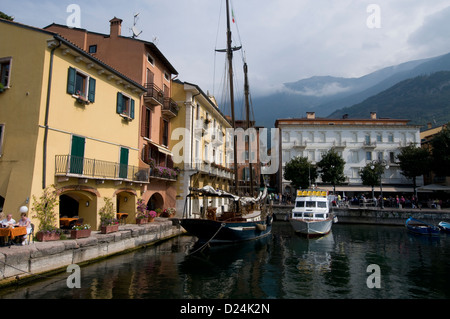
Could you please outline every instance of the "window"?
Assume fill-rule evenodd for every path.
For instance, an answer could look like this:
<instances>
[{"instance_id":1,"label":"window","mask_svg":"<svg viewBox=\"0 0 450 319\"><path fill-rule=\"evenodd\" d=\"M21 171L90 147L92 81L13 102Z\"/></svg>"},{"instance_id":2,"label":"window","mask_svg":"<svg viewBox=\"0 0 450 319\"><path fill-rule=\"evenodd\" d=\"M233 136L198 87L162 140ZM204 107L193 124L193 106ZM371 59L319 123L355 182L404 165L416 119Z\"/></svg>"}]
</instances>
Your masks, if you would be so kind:
<instances>
[{"instance_id":1,"label":"window","mask_svg":"<svg viewBox=\"0 0 450 319\"><path fill-rule=\"evenodd\" d=\"M9 87L10 85L10 75L12 59L11 57L6 57L8 58L0 58L0 83L5 87Z\"/></svg>"},{"instance_id":2,"label":"window","mask_svg":"<svg viewBox=\"0 0 450 319\"><path fill-rule=\"evenodd\" d=\"M325 202L317 202L317 207L322 208L326 208L327 207L327 203Z\"/></svg>"},{"instance_id":3,"label":"window","mask_svg":"<svg viewBox=\"0 0 450 319\"><path fill-rule=\"evenodd\" d=\"M135 101L128 96L125 95L118 91L117 96L117 103L116 112L123 117L130 120L134 119L135 105Z\"/></svg>"},{"instance_id":4,"label":"window","mask_svg":"<svg viewBox=\"0 0 450 319\"><path fill-rule=\"evenodd\" d=\"M382 155L384 155L383 152L377 152L377 160L381 162L382 161L384 156Z\"/></svg>"},{"instance_id":5,"label":"window","mask_svg":"<svg viewBox=\"0 0 450 319\"><path fill-rule=\"evenodd\" d=\"M395 163L395 153L393 152L389 152L389 157L390 163Z\"/></svg>"},{"instance_id":6,"label":"window","mask_svg":"<svg viewBox=\"0 0 450 319\"><path fill-rule=\"evenodd\" d=\"M296 203L296 207L304 207L304 203L306 202L303 201L297 201Z\"/></svg>"},{"instance_id":7,"label":"window","mask_svg":"<svg viewBox=\"0 0 450 319\"><path fill-rule=\"evenodd\" d=\"M96 80L88 75L80 71L75 69L76 68L69 67L68 74L67 93L86 100L92 103L95 101L95 96Z\"/></svg>"},{"instance_id":8,"label":"window","mask_svg":"<svg viewBox=\"0 0 450 319\"><path fill-rule=\"evenodd\" d=\"M168 143L169 137L169 122L166 120L164 120L162 121L163 127L162 144L165 146L167 146L170 144Z\"/></svg>"},{"instance_id":9,"label":"window","mask_svg":"<svg viewBox=\"0 0 450 319\"><path fill-rule=\"evenodd\" d=\"M316 206L316 202L314 201L306 201L306 207L309 208L315 208Z\"/></svg>"},{"instance_id":10,"label":"window","mask_svg":"<svg viewBox=\"0 0 450 319\"><path fill-rule=\"evenodd\" d=\"M147 56L147 60L150 64L154 66L154 61L153 57L149 54Z\"/></svg>"},{"instance_id":11,"label":"window","mask_svg":"<svg viewBox=\"0 0 450 319\"><path fill-rule=\"evenodd\" d=\"M377 137L377 142L382 142L382 134L378 134Z\"/></svg>"},{"instance_id":12,"label":"window","mask_svg":"<svg viewBox=\"0 0 450 319\"><path fill-rule=\"evenodd\" d=\"M366 159L367 161L371 161L372 159L372 152L366 152Z\"/></svg>"},{"instance_id":13,"label":"window","mask_svg":"<svg viewBox=\"0 0 450 319\"><path fill-rule=\"evenodd\" d=\"M164 78L166 81L170 81L170 77L169 73L165 72L164 73Z\"/></svg>"},{"instance_id":14,"label":"window","mask_svg":"<svg viewBox=\"0 0 450 319\"><path fill-rule=\"evenodd\" d=\"M389 134L388 137L388 142L393 143L394 142L394 138L393 134Z\"/></svg>"},{"instance_id":15,"label":"window","mask_svg":"<svg viewBox=\"0 0 450 319\"><path fill-rule=\"evenodd\" d=\"M365 145L370 145L371 143L371 138L369 134L366 134L365 137Z\"/></svg>"},{"instance_id":16,"label":"window","mask_svg":"<svg viewBox=\"0 0 450 319\"><path fill-rule=\"evenodd\" d=\"M4 136L5 126L4 124L0 124L0 157L2 156L3 152L3 142Z\"/></svg>"},{"instance_id":17,"label":"window","mask_svg":"<svg viewBox=\"0 0 450 319\"><path fill-rule=\"evenodd\" d=\"M89 53L94 54L92 53L97 53L97 45L90 45L89 48Z\"/></svg>"}]
</instances>

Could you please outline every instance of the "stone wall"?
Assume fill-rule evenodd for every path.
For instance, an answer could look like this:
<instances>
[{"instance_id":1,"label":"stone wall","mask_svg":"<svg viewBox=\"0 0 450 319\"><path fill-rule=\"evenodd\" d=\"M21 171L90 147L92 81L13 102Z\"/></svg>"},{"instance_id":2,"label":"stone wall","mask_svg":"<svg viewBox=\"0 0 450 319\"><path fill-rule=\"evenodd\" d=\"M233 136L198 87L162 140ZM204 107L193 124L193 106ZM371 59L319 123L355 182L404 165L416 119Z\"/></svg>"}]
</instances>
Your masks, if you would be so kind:
<instances>
[{"instance_id":1,"label":"stone wall","mask_svg":"<svg viewBox=\"0 0 450 319\"><path fill-rule=\"evenodd\" d=\"M68 265L75 264L81 265L81 264L95 261L115 254L122 253L161 241L184 233L184 229L177 225L173 225L172 221L165 218L158 218L152 223L141 225L121 225L118 232L107 234L101 234L97 231L93 231L90 237L86 238L61 240L46 242L35 242L25 246L14 245L10 247L0 247L0 286L6 285L17 282L17 280L29 279L35 277L40 274L65 270Z\"/></svg>"},{"instance_id":2,"label":"stone wall","mask_svg":"<svg viewBox=\"0 0 450 319\"><path fill-rule=\"evenodd\" d=\"M387 208L381 209L377 208L347 207L341 208L332 208L332 210L337 217L339 223L368 224L374 224L393 225L404 226L406 221L410 216L428 223L436 225L441 221L445 221L450 222L450 210L430 209L397 209ZM276 205L272 207L275 215L275 220L287 221L294 205Z\"/></svg>"}]
</instances>

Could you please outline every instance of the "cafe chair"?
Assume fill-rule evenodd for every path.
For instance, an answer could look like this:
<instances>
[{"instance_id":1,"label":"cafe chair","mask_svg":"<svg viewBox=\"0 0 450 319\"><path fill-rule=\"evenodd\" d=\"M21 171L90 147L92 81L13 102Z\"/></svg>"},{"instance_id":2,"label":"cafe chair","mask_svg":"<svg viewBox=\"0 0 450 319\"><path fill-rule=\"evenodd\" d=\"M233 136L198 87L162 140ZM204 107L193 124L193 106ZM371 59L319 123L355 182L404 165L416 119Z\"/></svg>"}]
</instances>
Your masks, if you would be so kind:
<instances>
[{"instance_id":1,"label":"cafe chair","mask_svg":"<svg viewBox=\"0 0 450 319\"><path fill-rule=\"evenodd\" d=\"M28 235L28 246L30 243L30 239L33 239L34 242L34 232L35 226L32 222L31 224L31 231Z\"/></svg>"}]
</instances>

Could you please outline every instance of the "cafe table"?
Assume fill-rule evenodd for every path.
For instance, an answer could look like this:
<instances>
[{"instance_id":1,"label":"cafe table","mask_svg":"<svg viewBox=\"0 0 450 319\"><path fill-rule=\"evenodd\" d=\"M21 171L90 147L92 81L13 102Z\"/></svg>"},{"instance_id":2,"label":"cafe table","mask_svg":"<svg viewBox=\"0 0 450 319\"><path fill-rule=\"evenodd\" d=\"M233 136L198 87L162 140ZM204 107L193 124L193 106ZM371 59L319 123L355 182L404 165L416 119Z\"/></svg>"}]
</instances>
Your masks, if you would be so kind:
<instances>
[{"instance_id":1,"label":"cafe table","mask_svg":"<svg viewBox=\"0 0 450 319\"><path fill-rule=\"evenodd\" d=\"M60 226L63 227L69 227L71 223L71 222L79 220L77 219L79 218L75 218L71 217L73 218L62 217L61 219L60 217Z\"/></svg>"},{"instance_id":2,"label":"cafe table","mask_svg":"<svg viewBox=\"0 0 450 319\"><path fill-rule=\"evenodd\" d=\"M128 213L117 213L116 215L118 220L122 222L123 223L125 223L126 218L128 217Z\"/></svg>"},{"instance_id":3,"label":"cafe table","mask_svg":"<svg viewBox=\"0 0 450 319\"><path fill-rule=\"evenodd\" d=\"M27 230L25 226L19 226L17 227L12 227L0 228L0 236L5 237L8 239L4 242L8 242L10 246L12 244L15 237L22 236L27 234Z\"/></svg>"}]
</instances>

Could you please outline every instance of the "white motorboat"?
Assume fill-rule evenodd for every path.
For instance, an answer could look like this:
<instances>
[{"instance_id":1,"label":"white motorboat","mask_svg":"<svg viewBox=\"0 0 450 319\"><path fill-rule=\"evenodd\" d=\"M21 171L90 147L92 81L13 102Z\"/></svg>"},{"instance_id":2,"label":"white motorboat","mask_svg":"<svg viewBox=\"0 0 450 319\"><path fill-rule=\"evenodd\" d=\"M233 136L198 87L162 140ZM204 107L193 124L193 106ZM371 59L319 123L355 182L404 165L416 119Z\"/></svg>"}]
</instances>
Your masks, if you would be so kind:
<instances>
[{"instance_id":1,"label":"white motorboat","mask_svg":"<svg viewBox=\"0 0 450 319\"><path fill-rule=\"evenodd\" d=\"M295 202L295 206L289 219L291 224L296 232L309 237L322 236L327 234L330 232L333 222L337 222L333 214L329 211L328 191L314 189L312 190L298 190Z\"/></svg>"}]
</instances>

